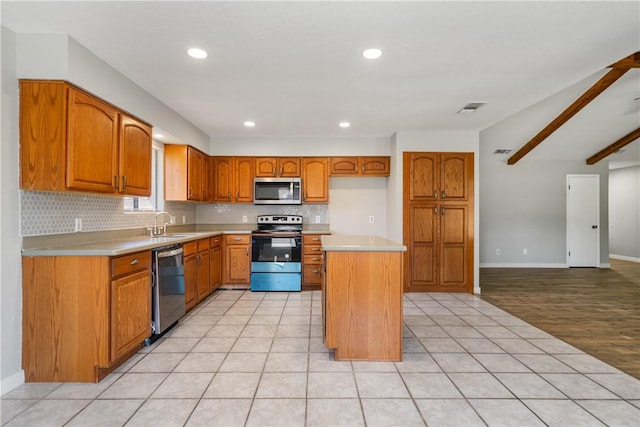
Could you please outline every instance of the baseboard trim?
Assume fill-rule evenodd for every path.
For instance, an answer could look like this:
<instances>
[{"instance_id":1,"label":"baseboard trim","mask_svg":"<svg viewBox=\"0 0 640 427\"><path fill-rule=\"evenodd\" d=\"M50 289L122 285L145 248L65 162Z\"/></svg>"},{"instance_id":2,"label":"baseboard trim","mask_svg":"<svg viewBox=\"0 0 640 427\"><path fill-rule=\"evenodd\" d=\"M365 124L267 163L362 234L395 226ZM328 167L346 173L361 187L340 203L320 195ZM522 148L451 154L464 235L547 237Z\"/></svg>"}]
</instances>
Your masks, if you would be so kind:
<instances>
[{"instance_id":1,"label":"baseboard trim","mask_svg":"<svg viewBox=\"0 0 640 427\"><path fill-rule=\"evenodd\" d=\"M625 256L621 255L609 254L609 258L620 260L633 262L640 263L640 258L636 257Z\"/></svg>"},{"instance_id":2,"label":"baseboard trim","mask_svg":"<svg viewBox=\"0 0 640 427\"><path fill-rule=\"evenodd\" d=\"M25 382L24 370L20 370L20 371L4 379L0 380L0 396L1 396L11 391L21 385Z\"/></svg>"},{"instance_id":3,"label":"baseboard trim","mask_svg":"<svg viewBox=\"0 0 640 427\"><path fill-rule=\"evenodd\" d=\"M568 268L567 264L561 263L481 263L479 268Z\"/></svg>"}]
</instances>

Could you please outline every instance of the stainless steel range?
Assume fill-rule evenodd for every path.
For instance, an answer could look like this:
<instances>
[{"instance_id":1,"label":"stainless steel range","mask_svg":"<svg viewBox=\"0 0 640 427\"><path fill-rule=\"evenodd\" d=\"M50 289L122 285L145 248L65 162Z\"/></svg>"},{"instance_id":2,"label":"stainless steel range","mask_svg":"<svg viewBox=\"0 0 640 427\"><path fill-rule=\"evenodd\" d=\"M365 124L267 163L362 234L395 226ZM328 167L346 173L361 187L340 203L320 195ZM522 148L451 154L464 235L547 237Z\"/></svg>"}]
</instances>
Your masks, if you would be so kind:
<instances>
[{"instance_id":1,"label":"stainless steel range","mask_svg":"<svg viewBox=\"0 0 640 427\"><path fill-rule=\"evenodd\" d=\"M301 260L302 252L301 248L302 216L296 215L261 215L257 217L258 227L252 234L251 291L301 291Z\"/></svg>"}]
</instances>

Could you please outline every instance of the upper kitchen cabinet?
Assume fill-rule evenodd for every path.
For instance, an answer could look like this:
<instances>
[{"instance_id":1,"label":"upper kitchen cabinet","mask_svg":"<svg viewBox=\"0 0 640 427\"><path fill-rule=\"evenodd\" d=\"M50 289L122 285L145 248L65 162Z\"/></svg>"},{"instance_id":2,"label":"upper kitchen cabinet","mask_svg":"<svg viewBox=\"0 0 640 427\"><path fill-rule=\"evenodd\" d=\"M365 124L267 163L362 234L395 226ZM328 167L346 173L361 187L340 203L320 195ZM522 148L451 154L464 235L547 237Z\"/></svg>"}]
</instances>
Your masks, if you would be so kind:
<instances>
[{"instance_id":1,"label":"upper kitchen cabinet","mask_svg":"<svg viewBox=\"0 0 640 427\"><path fill-rule=\"evenodd\" d=\"M304 157L302 160L302 175L303 197L303 202L308 203L327 203L329 198L328 184L329 166L328 158L324 157Z\"/></svg>"},{"instance_id":2,"label":"upper kitchen cabinet","mask_svg":"<svg viewBox=\"0 0 640 427\"><path fill-rule=\"evenodd\" d=\"M215 177L214 182L214 201L221 202L253 202L253 184L255 165L255 157L242 157L216 156L214 159L214 171Z\"/></svg>"},{"instance_id":3,"label":"upper kitchen cabinet","mask_svg":"<svg viewBox=\"0 0 640 427\"><path fill-rule=\"evenodd\" d=\"M473 153L411 153L408 167L404 172L410 181L409 196L410 200L421 201L438 201L442 202L465 201L469 200L469 192L473 178Z\"/></svg>"},{"instance_id":4,"label":"upper kitchen cabinet","mask_svg":"<svg viewBox=\"0 0 640 427\"><path fill-rule=\"evenodd\" d=\"M193 147L186 145L175 145L167 144L164 148L165 162L164 160L165 174L165 200L170 201L199 201L206 200L204 188L208 187L206 172L208 169L208 156Z\"/></svg>"},{"instance_id":5,"label":"upper kitchen cabinet","mask_svg":"<svg viewBox=\"0 0 640 427\"><path fill-rule=\"evenodd\" d=\"M58 191L75 190L114 194L149 196L151 192L151 127L103 101L63 81L48 81L20 80L20 100L21 188L27 190Z\"/></svg>"},{"instance_id":6,"label":"upper kitchen cabinet","mask_svg":"<svg viewBox=\"0 0 640 427\"><path fill-rule=\"evenodd\" d=\"M301 177L301 161L300 157L257 157L255 160L255 177Z\"/></svg>"},{"instance_id":7,"label":"upper kitchen cabinet","mask_svg":"<svg viewBox=\"0 0 640 427\"><path fill-rule=\"evenodd\" d=\"M342 176L346 177L351 176L372 176L385 177L390 175L390 158L382 156L359 157L353 156L348 157L330 157L330 176L334 176L338 177Z\"/></svg>"}]
</instances>

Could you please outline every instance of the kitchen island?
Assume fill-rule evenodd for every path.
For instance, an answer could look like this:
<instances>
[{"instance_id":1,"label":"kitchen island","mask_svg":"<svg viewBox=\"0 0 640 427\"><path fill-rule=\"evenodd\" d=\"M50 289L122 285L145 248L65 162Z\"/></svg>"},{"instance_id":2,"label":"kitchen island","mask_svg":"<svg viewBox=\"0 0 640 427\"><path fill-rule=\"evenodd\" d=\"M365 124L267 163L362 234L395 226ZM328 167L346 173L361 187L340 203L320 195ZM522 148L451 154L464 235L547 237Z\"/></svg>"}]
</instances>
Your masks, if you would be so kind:
<instances>
[{"instance_id":1,"label":"kitchen island","mask_svg":"<svg viewBox=\"0 0 640 427\"><path fill-rule=\"evenodd\" d=\"M402 259L405 246L377 236L357 236L333 234L321 237L324 260L322 287L323 340L326 346L335 350L335 360L402 361L402 326L403 312Z\"/></svg>"}]
</instances>

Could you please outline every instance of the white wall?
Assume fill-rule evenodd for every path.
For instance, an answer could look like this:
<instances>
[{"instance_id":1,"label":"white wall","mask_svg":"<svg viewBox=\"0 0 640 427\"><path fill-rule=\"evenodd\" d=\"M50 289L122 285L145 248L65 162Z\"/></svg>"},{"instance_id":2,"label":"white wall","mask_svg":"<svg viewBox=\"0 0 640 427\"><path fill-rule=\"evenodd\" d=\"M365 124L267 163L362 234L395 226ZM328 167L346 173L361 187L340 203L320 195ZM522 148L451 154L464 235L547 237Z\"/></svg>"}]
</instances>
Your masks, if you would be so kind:
<instances>
[{"instance_id":1,"label":"white wall","mask_svg":"<svg viewBox=\"0 0 640 427\"><path fill-rule=\"evenodd\" d=\"M16 46L16 35L2 26L1 40L2 44L1 78L2 98L0 116L1 120L0 165L0 235L0 274L1 322L0 329L0 395L24 382L24 374L21 368L21 309L22 305L21 280L21 265L20 250L21 246L18 177L18 88L16 78L17 67Z\"/></svg>"},{"instance_id":2,"label":"white wall","mask_svg":"<svg viewBox=\"0 0 640 427\"><path fill-rule=\"evenodd\" d=\"M610 215L609 222L610 226L609 230L610 256L614 258L640 262L640 166L609 170L609 211Z\"/></svg>"},{"instance_id":3,"label":"white wall","mask_svg":"<svg viewBox=\"0 0 640 427\"><path fill-rule=\"evenodd\" d=\"M480 293L479 280L479 225L479 209L480 199L479 190L480 184L478 160L479 156L479 136L477 132L469 131L430 131L428 132L397 132L392 139L393 152L391 169L396 171L392 179L390 179L387 197L388 209L388 217L392 219L388 225L388 238L395 241L402 242L403 236L402 222L403 192L402 172L403 152L419 151L426 152L470 152L474 153L474 254L474 293Z\"/></svg>"}]
</instances>

